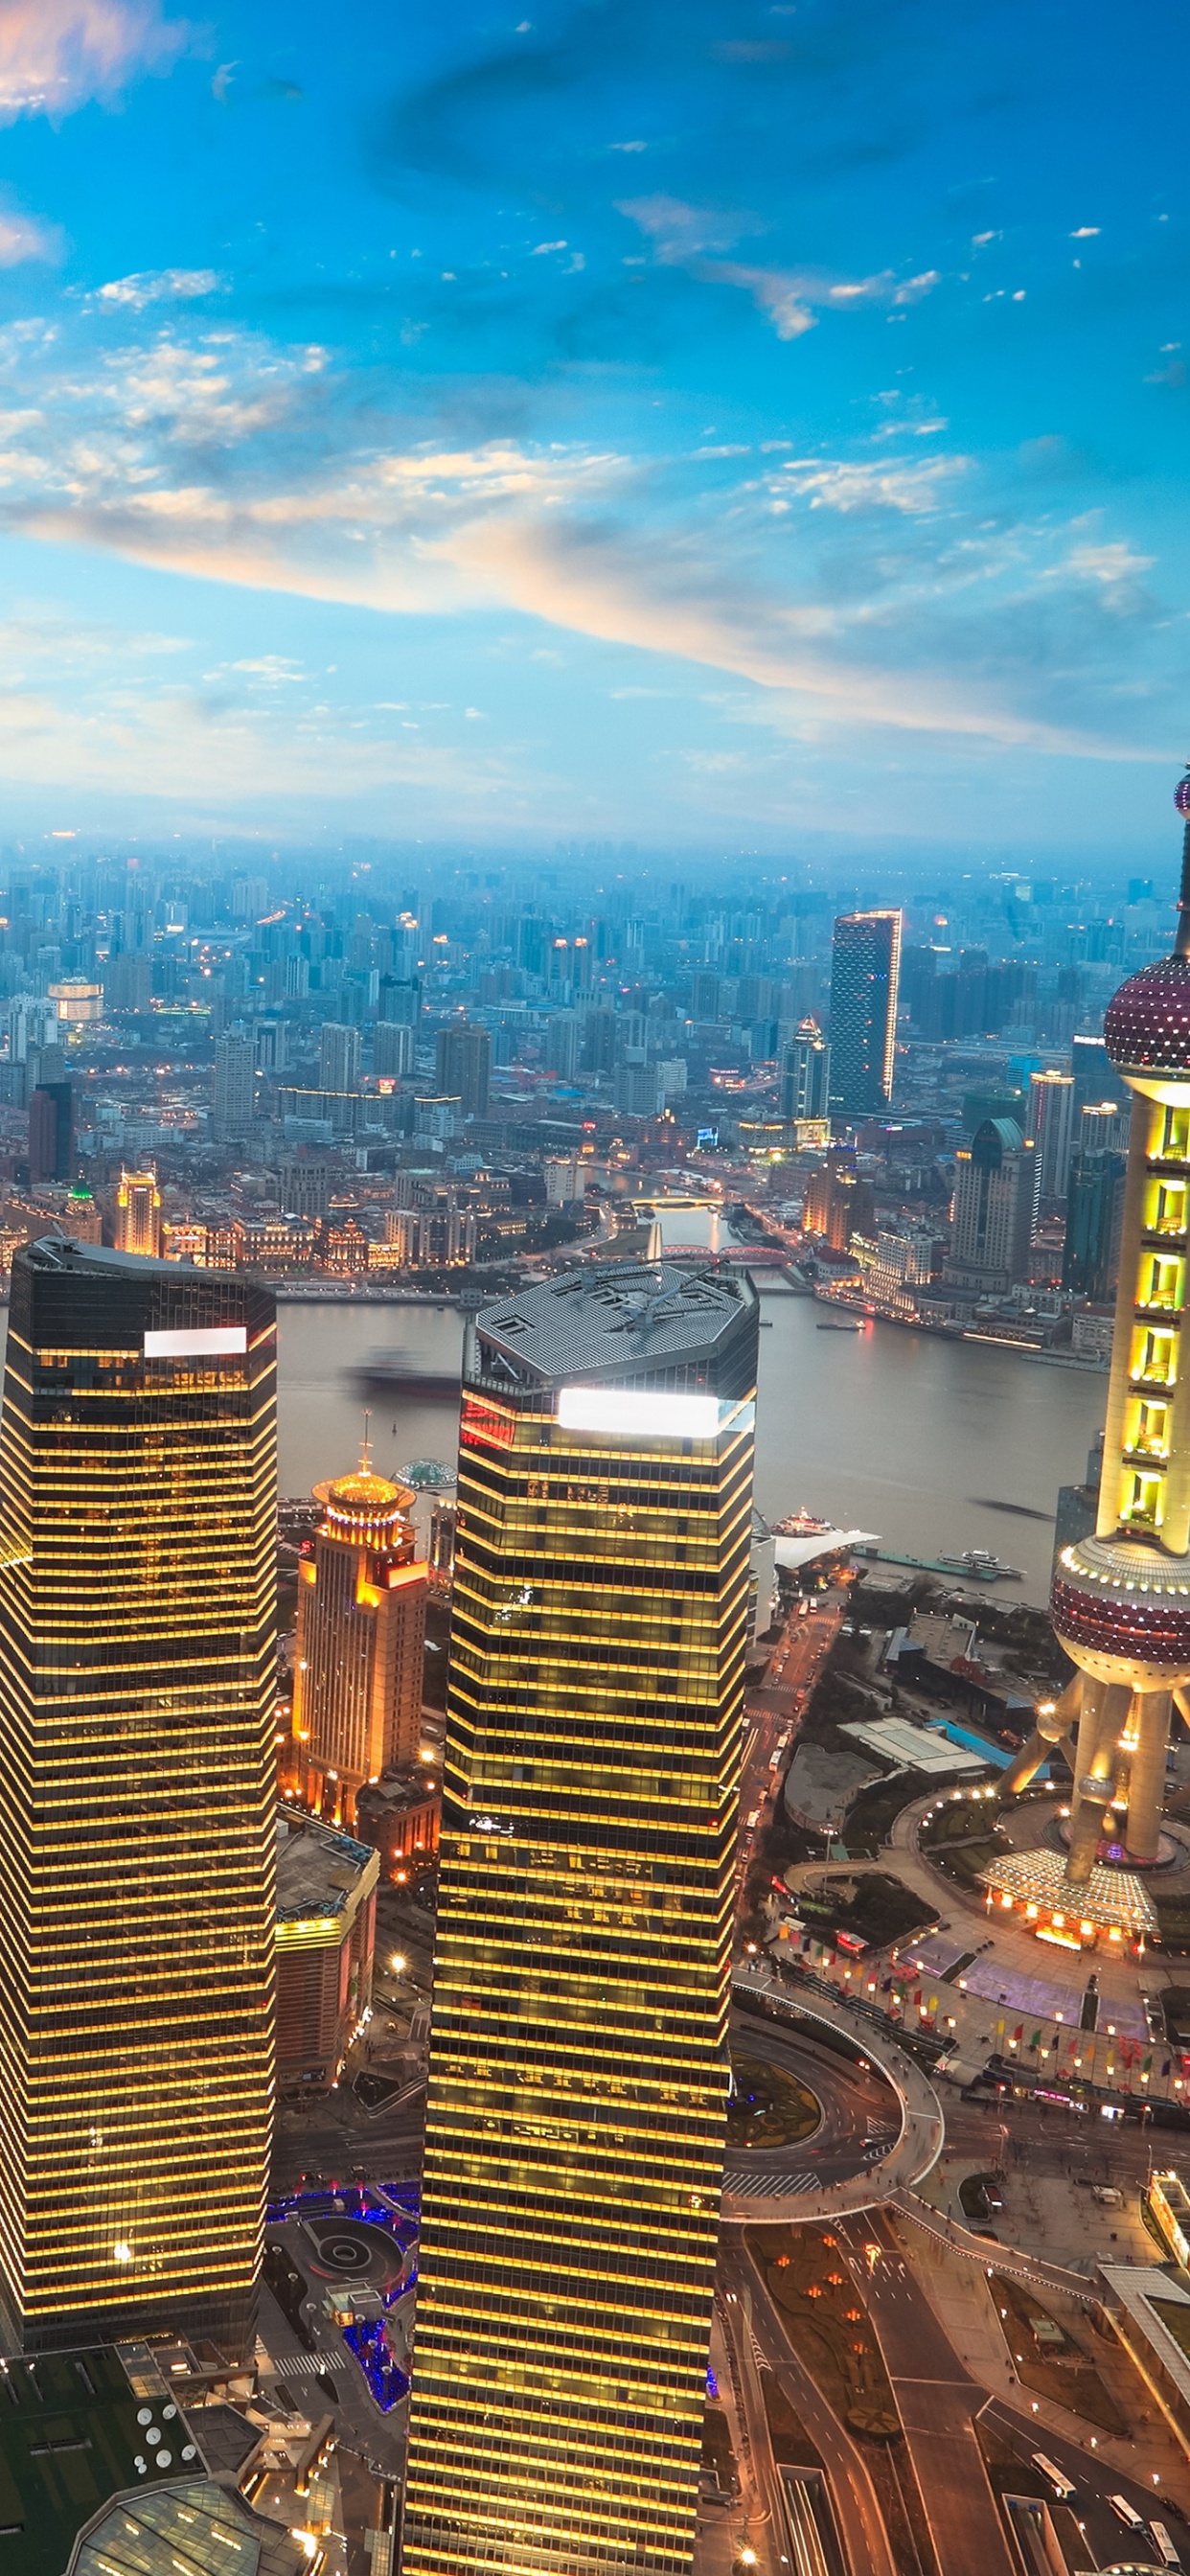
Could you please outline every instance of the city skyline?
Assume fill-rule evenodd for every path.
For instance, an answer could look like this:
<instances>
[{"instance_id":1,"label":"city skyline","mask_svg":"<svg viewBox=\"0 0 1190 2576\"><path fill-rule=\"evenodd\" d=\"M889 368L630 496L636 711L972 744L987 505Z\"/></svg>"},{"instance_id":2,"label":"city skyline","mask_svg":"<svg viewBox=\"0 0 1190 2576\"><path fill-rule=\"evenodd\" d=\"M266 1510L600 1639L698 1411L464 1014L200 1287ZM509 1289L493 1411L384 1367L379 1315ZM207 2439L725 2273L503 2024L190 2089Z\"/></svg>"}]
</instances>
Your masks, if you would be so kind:
<instances>
[{"instance_id":1,"label":"city skyline","mask_svg":"<svg viewBox=\"0 0 1190 2576\"><path fill-rule=\"evenodd\" d=\"M1184 440L1186 195L1169 95L1185 70L1185 28L1153 1L1134 14L1125 56L1111 10L954 14L914 0L883 21L860 9L647 0L641 9L553 0L530 18L478 25L456 3L398 27L373 10L342 32L309 4L235 0L199 24L159 0L8 0L0 58L6 170L0 221L0 348L6 419L1 563L5 806L16 831L246 837L332 848L346 835L513 844L606 834L648 848L1106 851L1158 845L1142 811L1146 774L1183 748L1179 620L1187 563L1175 497Z\"/></svg>"}]
</instances>

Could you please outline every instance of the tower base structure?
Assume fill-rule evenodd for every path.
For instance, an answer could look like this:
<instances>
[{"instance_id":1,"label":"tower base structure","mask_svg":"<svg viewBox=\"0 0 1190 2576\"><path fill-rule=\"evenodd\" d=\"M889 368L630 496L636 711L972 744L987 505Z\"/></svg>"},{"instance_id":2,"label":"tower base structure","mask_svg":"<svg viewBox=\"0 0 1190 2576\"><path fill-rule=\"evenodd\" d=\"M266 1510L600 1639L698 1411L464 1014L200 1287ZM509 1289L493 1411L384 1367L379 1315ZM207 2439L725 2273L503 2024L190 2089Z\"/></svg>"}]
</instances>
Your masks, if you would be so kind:
<instances>
[{"instance_id":1,"label":"tower base structure","mask_svg":"<svg viewBox=\"0 0 1190 2576\"><path fill-rule=\"evenodd\" d=\"M1125 1867L1093 1862L1084 1884L1072 1884L1067 1857L1053 1850L1042 1848L1005 1855L981 1874L992 1907L1017 1916L1042 1940L1072 1951L1099 1948L1122 1955L1128 1945L1149 1943L1157 1934L1157 1914L1140 1874Z\"/></svg>"}]
</instances>

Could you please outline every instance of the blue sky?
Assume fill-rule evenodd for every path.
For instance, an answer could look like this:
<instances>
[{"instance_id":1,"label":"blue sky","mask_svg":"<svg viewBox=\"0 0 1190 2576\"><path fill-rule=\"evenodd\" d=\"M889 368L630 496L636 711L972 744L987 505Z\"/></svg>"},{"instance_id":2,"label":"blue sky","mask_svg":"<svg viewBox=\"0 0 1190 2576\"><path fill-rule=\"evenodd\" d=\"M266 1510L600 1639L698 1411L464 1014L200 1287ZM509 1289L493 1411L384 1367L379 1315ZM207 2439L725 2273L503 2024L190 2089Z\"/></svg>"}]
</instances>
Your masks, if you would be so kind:
<instances>
[{"instance_id":1,"label":"blue sky","mask_svg":"<svg viewBox=\"0 0 1190 2576\"><path fill-rule=\"evenodd\" d=\"M0 0L0 775L9 827L317 838L359 832L529 845L591 835L784 852L849 843L1158 856L1168 846L1170 776L1190 746L1186 469L1190 390L1184 11L1045 0L527 0L517 9L260 0L185 19L150 0Z\"/></svg>"}]
</instances>

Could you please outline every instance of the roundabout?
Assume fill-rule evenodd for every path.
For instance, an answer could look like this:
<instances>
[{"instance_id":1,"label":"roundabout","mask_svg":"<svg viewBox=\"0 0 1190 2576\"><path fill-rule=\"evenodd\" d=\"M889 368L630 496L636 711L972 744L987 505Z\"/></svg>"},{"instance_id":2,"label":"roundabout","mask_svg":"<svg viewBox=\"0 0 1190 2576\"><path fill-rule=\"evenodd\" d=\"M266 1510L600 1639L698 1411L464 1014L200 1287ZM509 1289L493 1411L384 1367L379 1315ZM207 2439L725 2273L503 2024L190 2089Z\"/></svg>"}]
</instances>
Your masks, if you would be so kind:
<instances>
[{"instance_id":1,"label":"roundabout","mask_svg":"<svg viewBox=\"0 0 1190 2576\"><path fill-rule=\"evenodd\" d=\"M801 2221L873 2206L925 2177L942 2149L943 2119L937 2096L925 2076L894 2044L875 2035L843 2001L831 2013L809 2006L764 1972L748 1970L734 1976L733 2062L756 2070L749 2081L758 2101L782 2104L776 2116L782 2123L800 2097L804 2124L799 2135L764 2139L757 2133L765 2111L729 2122L725 2161L723 2214L726 2219L787 2216Z\"/></svg>"}]
</instances>

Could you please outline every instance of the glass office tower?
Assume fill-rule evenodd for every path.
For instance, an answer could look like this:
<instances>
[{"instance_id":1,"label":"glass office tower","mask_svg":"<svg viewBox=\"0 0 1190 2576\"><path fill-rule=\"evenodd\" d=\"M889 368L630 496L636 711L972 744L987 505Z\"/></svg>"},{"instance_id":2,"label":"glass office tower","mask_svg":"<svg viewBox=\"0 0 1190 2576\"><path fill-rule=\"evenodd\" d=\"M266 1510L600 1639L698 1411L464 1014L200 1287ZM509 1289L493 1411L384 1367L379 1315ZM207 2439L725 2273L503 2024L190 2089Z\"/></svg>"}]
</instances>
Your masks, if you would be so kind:
<instances>
[{"instance_id":1,"label":"glass office tower","mask_svg":"<svg viewBox=\"0 0 1190 2576\"><path fill-rule=\"evenodd\" d=\"M830 1109L837 1118L852 1121L886 1114L892 1101L903 916L899 911L884 909L839 916L834 923L830 1007Z\"/></svg>"},{"instance_id":2,"label":"glass office tower","mask_svg":"<svg viewBox=\"0 0 1190 2576\"><path fill-rule=\"evenodd\" d=\"M677 2576L691 2564L714 2272L727 2084L728 1983L747 1612L758 1312L747 1277L695 1274L664 1264L571 1273L488 1310L470 1327L464 1373L444 1815L419 2294L403 2559L405 2576L633 2570L636 2576Z\"/></svg>"},{"instance_id":3,"label":"glass office tower","mask_svg":"<svg viewBox=\"0 0 1190 2576\"><path fill-rule=\"evenodd\" d=\"M236 2351L251 2347L271 2124L273 2077L275 1566L275 1314L272 1294L250 1282L49 1238L18 1251L13 1272L0 1450L0 2319L20 2350L181 2325Z\"/></svg>"}]
</instances>

